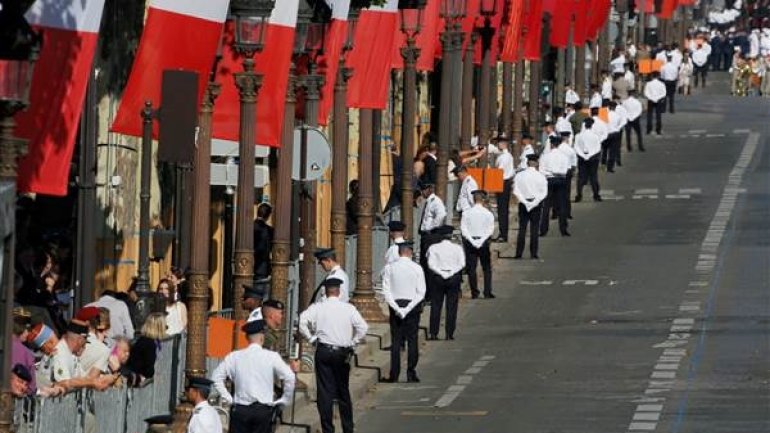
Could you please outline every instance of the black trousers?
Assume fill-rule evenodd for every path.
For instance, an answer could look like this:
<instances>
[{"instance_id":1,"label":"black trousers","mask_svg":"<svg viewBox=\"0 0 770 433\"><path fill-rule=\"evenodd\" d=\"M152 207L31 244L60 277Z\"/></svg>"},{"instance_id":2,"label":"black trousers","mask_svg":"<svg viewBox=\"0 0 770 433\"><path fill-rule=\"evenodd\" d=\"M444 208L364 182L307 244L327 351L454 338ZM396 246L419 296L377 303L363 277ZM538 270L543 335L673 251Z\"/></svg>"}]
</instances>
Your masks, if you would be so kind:
<instances>
[{"instance_id":1,"label":"black trousers","mask_svg":"<svg viewBox=\"0 0 770 433\"><path fill-rule=\"evenodd\" d=\"M540 236L546 235L549 229L550 215L551 209L554 208L558 218L560 231L562 233L566 233L568 227L566 210L566 206L568 199L567 192L566 177L553 177L548 179L548 195L544 201L540 226Z\"/></svg>"},{"instance_id":2,"label":"black trousers","mask_svg":"<svg viewBox=\"0 0 770 433\"><path fill-rule=\"evenodd\" d=\"M662 112L665 105L665 98L657 102L648 101L647 117L646 128L647 134L651 133L653 129L653 113L655 117L655 131L659 134L661 134L662 128Z\"/></svg>"},{"instance_id":3,"label":"black trousers","mask_svg":"<svg viewBox=\"0 0 770 433\"><path fill-rule=\"evenodd\" d=\"M432 278L434 281L431 302L430 322L429 333L434 336L438 335L439 328L443 304L446 298L446 313L445 332L447 337L453 337L456 328L457 312L462 280L462 273L459 272L447 279L442 278L439 274L432 273Z\"/></svg>"},{"instance_id":4,"label":"black trousers","mask_svg":"<svg viewBox=\"0 0 770 433\"><path fill-rule=\"evenodd\" d=\"M272 433L272 419L273 407L257 403L250 405L234 405L231 410L231 415L230 419L229 432L234 433Z\"/></svg>"},{"instance_id":5,"label":"black trousers","mask_svg":"<svg viewBox=\"0 0 770 433\"><path fill-rule=\"evenodd\" d=\"M699 83L701 87L706 87L706 80L708 69L708 62L702 66L698 66L693 63L694 69L694 83L693 87L698 87Z\"/></svg>"},{"instance_id":6,"label":"black trousers","mask_svg":"<svg viewBox=\"0 0 770 433\"><path fill-rule=\"evenodd\" d=\"M525 205L520 203L518 207L519 230L518 231L516 247L516 256L522 256L525 245L527 227L529 227L530 235L530 253L532 257L538 256L539 240L539 234L542 204L538 205L527 212Z\"/></svg>"},{"instance_id":7,"label":"black trousers","mask_svg":"<svg viewBox=\"0 0 770 433\"><path fill-rule=\"evenodd\" d=\"M502 193L497 195L497 206L499 230L499 236L507 241L509 230L509 209L513 179L504 180Z\"/></svg>"},{"instance_id":8,"label":"black trousers","mask_svg":"<svg viewBox=\"0 0 770 433\"><path fill-rule=\"evenodd\" d=\"M665 85L666 89L666 96L663 101L662 111L666 113L666 100L668 103L668 112L674 115L675 111L674 105L677 88L677 80L668 81L662 80Z\"/></svg>"},{"instance_id":9,"label":"black trousers","mask_svg":"<svg viewBox=\"0 0 770 433\"><path fill-rule=\"evenodd\" d=\"M644 150L643 142L642 137L641 126L640 122L641 116L634 120L627 123L625 127L626 137L626 146L628 151L632 150L631 140L632 136L632 132L635 132L637 139L637 145L639 150Z\"/></svg>"},{"instance_id":10,"label":"black trousers","mask_svg":"<svg viewBox=\"0 0 770 433\"><path fill-rule=\"evenodd\" d=\"M567 171L566 180L566 190L565 194L566 199L565 206L566 216L571 219L572 215L571 210L572 210L570 198L572 194L572 184L574 176L574 167Z\"/></svg>"},{"instance_id":11,"label":"black trousers","mask_svg":"<svg viewBox=\"0 0 770 433\"><path fill-rule=\"evenodd\" d=\"M431 300L432 287L433 283L429 277L430 272L428 265L427 253L429 248L434 244L441 241L441 237L429 232L421 232L420 243L420 258L419 262L425 275L426 291L425 300Z\"/></svg>"},{"instance_id":12,"label":"black trousers","mask_svg":"<svg viewBox=\"0 0 770 433\"><path fill-rule=\"evenodd\" d=\"M407 344L407 372L415 372L416 367L419 359L418 344L418 335L420 316L420 307L418 306L409 312L405 318L401 319L391 307L389 310L390 314L389 321L392 339L390 348L391 356L390 379L397 380L400 374L401 354L402 345L399 343L405 340ZM402 308L410 304L409 300L400 299L395 302Z\"/></svg>"},{"instance_id":13,"label":"black trousers","mask_svg":"<svg viewBox=\"0 0 770 433\"><path fill-rule=\"evenodd\" d=\"M478 297L479 293L477 277L477 266L480 260L483 273L484 285L484 295L490 295L492 292L492 281L491 260L490 243L488 239L480 248L476 248L469 242L463 238L463 245L465 250L466 260L466 270L469 280L470 289L473 297Z\"/></svg>"},{"instance_id":14,"label":"black trousers","mask_svg":"<svg viewBox=\"0 0 770 433\"><path fill-rule=\"evenodd\" d=\"M608 160L609 152L610 140L609 133L607 138L601 142L601 148L600 157L601 163L602 165L606 165Z\"/></svg>"},{"instance_id":15,"label":"black trousers","mask_svg":"<svg viewBox=\"0 0 770 433\"><path fill-rule=\"evenodd\" d=\"M317 405L323 433L334 433L333 414L333 401L337 400L339 409L343 433L353 433L354 429L352 406L349 388L350 365L349 361L351 350L344 348L336 348L323 344L319 344L316 350L315 357L316 382L317 386Z\"/></svg>"},{"instance_id":16,"label":"black trousers","mask_svg":"<svg viewBox=\"0 0 770 433\"><path fill-rule=\"evenodd\" d=\"M609 142L608 147L607 170L611 172L614 168L615 164L621 165L620 159L621 145L621 132L610 133L607 140Z\"/></svg>"},{"instance_id":17,"label":"black trousers","mask_svg":"<svg viewBox=\"0 0 770 433\"><path fill-rule=\"evenodd\" d=\"M598 178L599 155L597 154L587 160L578 157L578 170L577 197L582 197L583 187L590 181L594 199L600 198L600 188Z\"/></svg>"}]
</instances>

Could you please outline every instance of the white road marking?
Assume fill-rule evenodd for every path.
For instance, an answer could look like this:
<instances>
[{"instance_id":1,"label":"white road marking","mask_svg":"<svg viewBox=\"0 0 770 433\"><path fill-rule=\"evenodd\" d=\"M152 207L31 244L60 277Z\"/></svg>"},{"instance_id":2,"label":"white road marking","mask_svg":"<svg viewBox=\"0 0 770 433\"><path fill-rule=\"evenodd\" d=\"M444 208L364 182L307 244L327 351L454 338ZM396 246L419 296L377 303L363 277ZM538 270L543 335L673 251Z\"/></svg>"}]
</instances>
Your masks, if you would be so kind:
<instances>
[{"instance_id":1,"label":"white road marking","mask_svg":"<svg viewBox=\"0 0 770 433\"><path fill-rule=\"evenodd\" d=\"M475 367L484 367L488 365L490 361L486 360L480 360L475 362L474 362L472 366Z\"/></svg>"},{"instance_id":2,"label":"white road marking","mask_svg":"<svg viewBox=\"0 0 770 433\"><path fill-rule=\"evenodd\" d=\"M734 129L733 132L733 134L747 134L751 132L749 129Z\"/></svg>"},{"instance_id":3,"label":"white road marking","mask_svg":"<svg viewBox=\"0 0 770 433\"><path fill-rule=\"evenodd\" d=\"M600 282L597 280L566 280L564 281L563 281L562 285L575 285L580 284L589 286L596 285Z\"/></svg>"},{"instance_id":4,"label":"white road marking","mask_svg":"<svg viewBox=\"0 0 770 433\"><path fill-rule=\"evenodd\" d=\"M633 199L635 200L647 198L645 199L657 199L660 197L657 195L633 195L632 198Z\"/></svg>"},{"instance_id":5,"label":"white road marking","mask_svg":"<svg viewBox=\"0 0 770 433\"><path fill-rule=\"evenodd\" d=\"M681 194L702 194L702 192L701 188L681 188L678 190L680 195Z\"/></svg>"},{"instance_id":6,"label":"white road marking","mask_svg":"<svg viewBox=\"0 0 770 433\"><path fill-rule=\"evenodd\" d=\"M465 371L465 374L469 374L470 375L479 373L482 369L479 367L471 367Z\"/></svg>"},{"instance_id":7,"label":"white road marking","mask_svg":"<svg viewBox=\"0 0 770 433\"><path fill-rule=\"evenodd\" d=\"M656 369L654 370L674 370L674 371L678 370L679 366L679 364L664 364L660 363L662 364L656 364L654 368Z\"/></svg>"},{"instance_id":8,"label":"white road marking","mask_svg":"<svg viewBox=\"0 0 770 433\"><path fill-rule=\"evenodd\" d=\"M457 383L463 385L467 385L471 383L473 379L473 376L469 375L462 375L457 377Z\"/></svg>"},{"instance_id":9,"label":"white road marking","mask_svg":"<svg viewBox=\"0 0 770 433\"><path fill-rule=\"evenodd\" d=\"M641 422L632 422L629 427L630 432L631 431L653 431L656 429L657 423Z\"/></svg>"},{"instance_id":10,"label":"white road marking","mask_svg":"<svg viewBox=\"0 0 770 433\"><path fill-rule=\"evenodd\" d=\"M687 194L668 194L664 197L667 199L690 199L691 197L691 195Z\"/></svg>"},{"instance_id":11,"label":"white road marking","mask_svg":"<svg viewBox=\"0 0 770 433\"><path fill-rule=\"evenodd\" d=\"M658 412L662 411L663 407L663 404L659 405L655 404L656 405L638 405L636 411L637 412Z\"/></svg>"},{"instance_id":12,"label":"white road marking","mask_svg":"<svg viewBox=\"0 0 770 433\"><path fill-rule=\"evenodd\" d=\"M659 421L660 417L660 413L658 412L638 412L634 414L633 419L635 421Z\"/></svg>"},{"instance_id":13,"label":"white road marking","mask_svg":"<svg viewBox=\"0 0 770 433\"><path fill-rule=\"evenodd\" d=\"M693 130L689 130L688 133L693 134L703 134L707 132L707 130L699 129L691 129Z\"/></svg>"},{"instance_id":14,"label":"white road marking","mask_svg":"<svg viewBox=\"0 0 770 433\"><path fill-rule=\"evenodd\" d=\"M646 188L642 189L636 189L633 194L643 195L654 194L658 194L659 191L658 188Z\"/></svg>"},{"instance_id":15,"label":"white road marking","mask_svg":"<svg viewBox=\"0 0 770 433\"><path fill-rule=\"evenodd\" d=\"M493 360L497 357L493 355L485 355L480 358L480 360L489 361Z\"/></svg>"},{"instance_id":16,"label":"white road marking","mask_svg":"<svg viewBox=\"0 0 770 433\"><path fill-rule=\"evenodd\" d=\"M524 280L519 282L521 283L519 284L524 285L538 286L543 285L550 285L554 282L549 280L545 280L533 281Z\"/></svg>"},{"instance_id":17,"label":"white road marking","mask_svg":"<svg viewBox=\"0 0 770 433\"><path fill-rule=\"evenodd\" d=\"M675 371L654 371L651 375L650 377L656 379L673 379L677 376Z\"/></svg>"},{"instance_id":18,"label":"white road marking","mask_svg":"<svg viewBox=\"0 0 770 433\"><path fill-rule=\"evenodd\" d=\"M473 378L472 374L478 374L484 366L488 365L491 360L495 359L495 356L491 355L484 355L474 362L472 367L467 370L465 375L458 376L455 384L449 386L443 395L435 402L434 407L446 407L452 404L455 399L460 396L462 392L466 389L466 386L472 383Z\"/></svg>"},{"instance_id":19,"label":"white road marking","mask_svg":"<svg viewBox=\"0 0 770 433\"><path fill-rule=\"evenodd\" d=\"M705 137L708 138L712 138L725 137L725 134L721 133L717 134L706 134Z\"/></svg>"}]
</instances>

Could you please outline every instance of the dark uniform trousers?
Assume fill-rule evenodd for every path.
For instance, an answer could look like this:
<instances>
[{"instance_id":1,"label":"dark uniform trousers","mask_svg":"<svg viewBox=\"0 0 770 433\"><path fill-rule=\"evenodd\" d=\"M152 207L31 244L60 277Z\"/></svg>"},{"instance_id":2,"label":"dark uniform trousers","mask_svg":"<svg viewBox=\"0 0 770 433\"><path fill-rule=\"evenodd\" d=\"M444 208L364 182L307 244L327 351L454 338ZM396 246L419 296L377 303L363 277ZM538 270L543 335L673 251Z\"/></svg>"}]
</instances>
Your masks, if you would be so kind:
<instances>
[{"instance_id":1,"label":"dark uniform trousers","mask_svg":"<svg viewBox=\"0 0 770 433\"><path fill-rule=\"evenodd\" d=\"M608 172L609 171L613 171L615 164L621 165L620 157L621 147L621 140L622 136L620 131L617 132L610 133L608 137L607 141L609 141L608 150L608 154L606 162Z\"/></svg>"},{"instance_id":2,"label":"dark uniform trousers","mask_svg":"<svg viewBox=\"0 0 770 433\"><path fill-rule=\"evenodd\" d=\"M442 238L430 232L422 231L420 233L420 258L419 262L425 276L426 290L426 295L425 299L429 301L431 299L432 289L432 281L428 276L430 272L428 265L428 257L427 253L429 248L436 243L440 242Z\"/></svg>"},{"instance_id":3,"label":"dark uniform trousers","mask_svg":"<svg viewBox=\"0 0 770 433\"><path fill-rule=\"evenodd\" d=\"M256 402L250 405L240 405L236 404L232 406L229 428L229 432L234 433L272 433L272 421L273 407Z\"/></svg>"},{"instance_id":4,"label":"dark uniform trousers","mask_svg":"<svg viewBox=\"0 0 770 433\"><path fill-rule=\"evenodd\" d=\"M665 99L661 99L659 102L648 101L647 117L646 128L647 134L651 133L653 129L653 112L655 116L655 131L659 134L661 134L662 128L662 115L663 109L665 105Z\"/></svg>"},{"instance_id":5,"label":"dark uniform trousers","mask_svg":"<svg viewBox=\"0 0 770 433\"><path fill-rule=\"evenodd\" d=\"M405 318L401 319L391 307L389 310L389 321L392 339L390 350L391 357L390 378L396 381L400 375L401 353L402 345L397 343L406 340L408 353L407 354L407 373L414 373L419 359L418 336L419 324L421 312L418 305L407 314ZM410 304L410 300L402 299L394 300L399 307L403 308Z\"/></svg>"},{"instance_id":6,"label":"dark uniform trousers","mask_svg":"<svg viewBox=\"0 0 770 433\"><path fill-rule=\"evenodd\" d=\"M530 234L530 253L533 257L538 255L539 239L539 233L542 205L542 203L528 211L527 210L524 204L519 203L518 208L519 229L518 231L516 247L516 256L522 256L525 245L527 225L529 226Z\"/></svg>"},{"instance_id":7,"label":"dark uniform trousers","mask_svg":"<svg viewBox=\"0 0 770 433\"><path fill-rule=\"evenodd\" d=\"M594 199L598 199L600 196L600 187L598 181L599 154L597 154L587 160L578 157L578 172L577 193L577 197L582 197L583 188L590 180Z\"/></svg>"},{"instance_id":8,"label":"dark uniform trousers","mask_svg":"<svg viewBox=\"0 0 770 433\"><path fill-rule=\"evenodd\" d=\"M509 210L512 187L513 182L513 178L511 178L503 181L503 191L497 195L497 206L499 230L499 236L506 240L508 239L509 219Z\"/></svg>"},{"instance_id":9,"label":"dark uniform trousers","mask_svg":"<svg viewBox=\"0 0 770 433\"><path fill-rule=\"evenodd\" d=\"M694 87L699 87L699 81L701 87L706 87L706 80L709 64L708 62L701 66L693 64L694 68Z\"/></svg>"},{"instance_id":10,"label":"dark uniform trousers","mask_svg":"<svg viewBox=\"0 0 770 433\"><path fill-rule=\"evenodd\" d=\"M574 175L574 169L570 168L566 175L566 186L567 190L566 195L567 198L565 208L567 217L572 218L571 210L572 210L570 198L572 194L572 183ZM551 219L556 220L558 217L556 210L556 207L553 207L551 213Z\"/></svg>"},{"instance_id":11,"label":"dark uniform trousers","mask_svg":"<svg viewBox=\"0 0 770 433\"><path fill-rule=\"evenodd\" d=\"M546 235L549 229L549 217L552 207L554 208L559 220L559 226L561 233L567 232L567 222L566 205L569 198L567 194L566 176L553 176L548 179L548 195L544 201L540 223L540 236Z\"/></svg>"},{"instance_id":12,"label":"dark uniform trousers","mask_svg":"<svg viewBox=\"0 0 770 433\"><path fill-rule=\"evenodd\" d=\"M639 150L643 151L644 149L641 130L641 126L640 122L641 116L627 123L625 127L626 137L626 146L628 151L632 151L631 139L632 135L632 131L636 133L637 139L637 145Z\"/></svg>"},{"instance_id":13,"label":"dark uniform trousers","mask_svg":"<svg viewBox=\"0 0 770 433\"><path fill-rule=\"evenodd\" d=\"M350 357L353 349L342 347L331 346L320 342L316 348L315 363L317 390L317 405L323 433L334 433L333 416L333 402L337 399L341 420L343 433L353 433L354 429L351 399L349 389L350 365Z\"/></svg>"},{"instance_id":14,"label":"dark uniform trousers","mask_svg":"<svg viewBox=\"0 0 770 433\"><path fill-rule=\"evenodd\" d=\"M474 298L479 296L477 272L477 266L480 260L483 273L484 283L484 295L490 295L492 290L491 254L490 249L490 240L485 241L480 248L476 248L467 240L463 238L463 246L465 251L466 261L466 271L468 276L471 293Z\"/></svg>"},{"instance_id":15,"label":"dark uniform trousers","mask_svg":"<svg viewBox=\"0 0 770 433\"><path fill-rule=\"evenodd\" d=\"M668 101L668 110L671 114L675 113L674 105L677 88L677 80L673 80L669 81L665 80L660 80L665 84L666 90L666 97L661 101L663 104L661 108L662 112L666 112L666 101Z\"/></svg>"},{"instance_id":16,"label":"dark uniform trousers","mask_svg":"<svg viewBox=\"0 0 770 433\"><path fill-rule=\"evenodd\" d=\"M434 336L438 334L441 316L441 311L446 297L446 314L445 331L447 337L453 337L456 326L457 311L462 280L462 273L461 271L446 279L435 273L430 276L433 280L433 289L431 301L430 326L429 333Z\"/></svg>"}]
</instances>

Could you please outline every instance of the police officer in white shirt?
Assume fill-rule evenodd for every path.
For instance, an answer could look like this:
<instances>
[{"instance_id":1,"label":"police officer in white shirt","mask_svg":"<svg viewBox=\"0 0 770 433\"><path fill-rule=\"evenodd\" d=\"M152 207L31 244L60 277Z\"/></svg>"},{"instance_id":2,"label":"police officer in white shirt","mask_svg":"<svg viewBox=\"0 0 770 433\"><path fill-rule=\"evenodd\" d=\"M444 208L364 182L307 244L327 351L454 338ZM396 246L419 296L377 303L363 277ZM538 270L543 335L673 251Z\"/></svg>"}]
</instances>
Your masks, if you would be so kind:
<instances>
[{"instance_id":1,"label":"police officer in white shirt","mask_svg":"<svg viewBox=\"0 0 770 433\"><path fill-rule=\"evenodd\" d=\"M520 156L519 169L523 170L527 168L527 156L536 153L532 145L532 136L527 133L523 133L522 135L520 147Z\"/></svg>"},{"instance_id":2,"label":"police officer in white shirt","mask_svg":"<svg viewBox=\"0 0 770 433\"><path fill-rule=\"evenodd\" d=\"M317 260L319 265L328 273L324 279L337 278L342 281L339 298L343 302L349 302L349 278L346 272L342 269L340 264L336 261L336 251L332 248L319 248L314 252L314 256ZM315 302L322 301L326 299L325 291L321 290L322 286L320 284L311 298Z\"/></svg>"},{"instance_id":3,"label":"police officer in white shirt","mask_svg":"<svg viewBox=\"0 0 770 433\"><path fill-rule=\"evenodd\" d=\"M399 221L391 221L388 223L389 231L389 235L392 242L385 254L385 265L389 264L399 259L397 244L404 240L404 236L405 226L403 222Z\"/></svg>"},{"instance_id":4,"label":"police officer in white shirt","mask_svg":"<svg viewBox=\"0 0 770 433\"><path fill-rule=\"evenodd\" d=\"M447 212L443 201L434 192L434 185L426 183L421 185L421 192L426 201L423 208L420 226L420 256L419 260L424 272L427 271L427 252L429 248L436 240L433 230L443 225L446 218ZM427 287L428 295L430 295L430 281L425 282Z\"/></svg>"},{"instance_id":5,"label":"police officer in white shirt","mask_svg":"<svg viewBox=\"0 0 770 433\"><path fill-rule=\"evenodd\" d=\"M343 433L350 433L354 432L353 409L349 389L350 362L355 346L365 338L368 326L356 308L352 304L339 300L341 280L336 278L329 278L322 283L325 288L326 302L313 304L300 315L299 332L310 342L316 344L314 363L317 388L317 405L323 433L334 433L333 414L333 404L336 399L338 403Z\"/></svg>"},{"instance_id":6,"label":"police officer in white shirt","mask_svg":"<svg viewBox=\"0 0 770 433\"><path fill-rule=\"evenodd\" d=\"M510 142L508 138L504 136L497 137L497 144L500 152L495 164L498 169L502 170L503 174L503 191L497 195L497 205L499 232L499 237L495 240L498 242L508 242L509 216L509 210L513 179L515 174L515 168L514 159L509 150Z\"/></svg>"},{"instance_id":7,"label":"police officer in white shirt","mask_svg":"<svg viewBox=\"0 0 770 433\"><path fill-rule=\"evenodd\" d=\"M651 80L647 82L644 88L644 95L648 102L647 113L647 123L646 130L649 135L653 129L653 113L655 116L655 129L657 134L661 136L662 130L662 123L661 119L665 104L665 99L667 92L666 87L659 78L659 72L653 72Z\"/></svg>"},{"instance_id":8,"label":"police officer in white shirt","mask_svg":"<svg viewBox=\"0 0 770 433\"><path fill-rule=\"evenodd\" d=\"M579 101L580 101L580 98L576 91L572 89L570 85L568 83L565 87L565 106L569 106L573 105Z\"/></svg>"},{"instance_id":9,"label":"police officer in white shirt","mask_svg":"<svg viewBox=\"0 0 770 433\"><path fill-rule=\"evenodd\" d=\"M693 52L691 56L694 68L694 87L698 87L700 81L701 87L705 87L709 61L710 46L708 50L705 48L703 43L698 43L698 47Z\"/></svg>"},{"instance_id":10,"label":"police officer in white shirt","mask_svg":"<svg viewBox=\"0 0 770 433\"><path fill-rule=\"evenodd\" d=\"M552 152L542 155L540 162L540 171L546 176L548 183L548 195L544 203L541 217L540 236L544 236L548 233L549 227L551 208L554 207L559 221L559 226L562 236L570 236L568 231L566 207L566 179L567 173L571 166L568 156L563 152ZM561 141L561 137L554 137L552 140L552 146L557 147Z\"/></svg>"},{"instance_id":11,"label":"police officer in white shirt","mask_svg":"<svg viewBox=\"0 0 770 433\"><path fill-rule=\"evenodd\" d=\"M214 381L201 377L190 377L188 381L188 385L186 393L187 400L194 404L193 412L188 424L187 433L219 433L223 431L221 420L217 411L208 403L208 398Z\"/></svg>"},{"instance_id":12,"label":"police officer in white shirt","mask_svg":"<svg viewBox=\"0 0 770 433\"><path fill-rule=\"evenodd\" d=\"M577 167L578 162L576 153L571 143L571 129L560 132L561 142L557 148L557 150L564 153L569 160L570 168L567 172L566 179L566 199L564 203L566 214L568 219L572 219L571 206L571 200L570 200L572 189L572 183Z\"/></svg>"},{"instance_id":13,"label":"police officer in white shirt","mask_svg":"<svg viewBox=\"0 0 770 433\"><path fill-rule=\"evenodd\" d=\"M599 89L600 89L598 85L592 83L591 88L591 93L592 91L591 97L589 100L589 109L596 108L600 108L602 104L602 95Z\"/></svg>"},{"instance_id":14,"label":"police officer in white shirt","mask_svg":"<svg viewBox=\"0 0 770 433\"><path fill-rule=\"evenodd\" d=\"M661 68L660 73L660 80L664 83L666 90L666 96L669 105L668 110L671 114L675 114L674 101L677 87L679 72L679 68L670 56L669 56ZM665 113L666 108L665 103L662 108Z\"/></svg>"},{"instance_id":15,"label":"police officer in white shirt","mask_svg":"<svg viewBox=\"0 0 770 433\"><path fill-rule=\"evenodd\" d=\"M494 231L494 215L483 205L488 193L482 190L476 190L471 193L474 198L474 206L463 213L461 220L461 231L466 259L466 271L468 275L472 299L478 298L480 293L478 289L477 272L477 267L479 260L483 271L484 283L484 298L495 298L492 292L492 277L490 243L490 239Z\"/></svg>"},{"instance_id":16,"label":"police officer in white shirt","mask_svg":"<svg viewBox=\"0 0 770 433\"><path fill-rule=\"evenodd\" d=\"M248 322L262 319L262 314L261 307L265 292L261 286L262 285L256 285L256 287L248 285L243 285L244 290L241 302L243 310L249 311L249 315L247 319Z\"/></svg>"},{"instance_id":17,"label":"police officer in white shirt","mask_svg":"<svg viewBox=\"0 0 770 433\"><path fill-rule=\"evenodd\" d=\"M643 111L643 107L641 103L637 98L637 93L634 89L629 92L629 96L623 103L623 107L625 108L627 116L627 122L625 126L627 151L632 152L631 140L632 136L632 131L636 133L637 140L637 144L639 151L645 151L643 144L641 128L641 116Z\"/></svg>"},{"instance_id":18,"label":"police officer in white shirt","mask_svg":"<svg viewBox=\"0 0 770 433\"><path fill-rule=\"evenodd\" d=\"M382 292L385 300L389 307L390 316L389 321L391 333L391 355L390 376L383 381L393 383L399 380L402 341L406 340L408 353L407 358L407 382L420 382L415 370L419 359L418 334L421 309L420 304L425 298L426 290L424 269L412 261L413 241L407 240L399 244L399 260L386 266L383 271Z\"/></svg>"},{"instance_id":19,"label":"police officer in white shirt","mask_svg":"<svg viewBox=\"0 0 770 433\"><path fill-rule=\"evenodd\" d=\"M515 176L514 194L519 202L518 210L519 224L516 247L516 254L514 258L521 259L525 245L527 227L529 226L530 234L530 255L532 259L538 259L539 235L542 208L541 204L548 194L548 185L546 177L537 170L538 155L529 155L528 160L528 168Z\"/></svg>"},{"instance_id":20,"label":"police officer in white shirt","mask_svg":"<svg viewBox=\"0 0 770 433\"><path fill-rule=\"evenodd\" d=\"M608 173L614 173L614 167L616 163L620 167L620 157L622 133L625 122L624 116L617 111L617 101L609 101L608 108L608 117L609 133L607 146L604 147L602 154L602 165L606 165Z\"/></svg>"},{"instance_id":21,"label":"police officer in white shirt","mask_svg":"<svg viewBox=\"0 0 770 433\"><path fill-rule=\"evenodd\" d=\"M474 203L472 192L478 189L478 186L474 178L469 174L466 165L462 165L454 168L454 173L461 182L461 186L456 206L456 210L461 214L465 211L473 207Z\"/></svg>"},{"instance_id":22,"label":"police officer in white shirt","mask_svg":"<svg viewBox=\"0 0 770 433\"><path fill-rule=\"evenodd\" d=\"M442 236L443 240L431 246L428 252L428 259L429 273L428 278L432 280L432 288L430 323L428 340L437 340L443 304L446 297L446 313L445 332L447 340L453 340L456 327L457 310L462 280L462 272L466 264L466 260L463 248L459 245L451 241L453 226L446 225L437 229L436 233Z\"/></svg>"},{"instance_id":23,"label":"police officer in white shirt","mask_svg":"<svg viewBox=\"0 0 770 433\"><path fill-rule=\"evenodd\" d=\"M249 347L229 353L214 371L211 377L215 388L223 401L232 405L229 428L229 433L268 433L272 431L272 423L274 412L288 405L291 401L295 385L295 375L289 366L283 361L278 353L263 348L265 327L265 321L258 320L245 323L242 329L247 336ZM283 382L283 392L278 400L274 400L275 378ZM227 378L233 383L234 395L229 392L225 384Z\"/></svg>"},{"instance_id":24,"label":"police officer in white shirt","mask_svg":"<svg viewBox=\"0 0 770 433\"><path fill-rule=\"evenodd\" d=\"M582 199L582 192L583 188L590 179L594 201L602 201L600 194L600 188L598 180L598 169L600 161L601 143L599 136L594 132L593 128L595 124L594 119L588 118L583 121L583 130L575 137L575 150L578 157L578 173L577 194L574 201L579 203Z\"/></svg>"}]
</instances>

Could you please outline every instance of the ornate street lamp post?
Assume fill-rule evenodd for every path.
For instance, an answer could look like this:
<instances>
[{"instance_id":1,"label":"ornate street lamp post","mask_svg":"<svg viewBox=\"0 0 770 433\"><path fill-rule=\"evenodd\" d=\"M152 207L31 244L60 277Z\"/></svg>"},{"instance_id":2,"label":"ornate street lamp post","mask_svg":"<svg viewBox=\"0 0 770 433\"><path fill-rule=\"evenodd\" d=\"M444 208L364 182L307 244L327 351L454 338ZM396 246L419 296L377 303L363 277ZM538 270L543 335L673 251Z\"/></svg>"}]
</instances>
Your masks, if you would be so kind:
<instances>
[{"instance_id":1,"label":"ornate street lamp post","mask_svg":"<svg viewBox=\"0 0 770 433\"><path fill-rule=\"evenodd\" d=\"M412 171L410 167L410 161L414 154L416 103L417 94L416 79L416 62L420 55L420 50L416 45L416 36L421 31L423 12L425 1L418 1L400 9L401 31L406 37L406 46L401 48L401 54L404 60L403 83L402 133L400 153L402 162L401 177L401 219L407 228L405 234L410 240L413 236L413 219L414 209L413 204Z\"/></svg>"},{"instance_id":2,"label":"ornate street lamp post","mask_svg":"<svg viewBox=\"0 0 770 433\"><path fill-rule=\"evenodd\" d=\"M256 135L256 107L258 91L263 77L255 71L254 55L263 50L265 33L271 13L275 4L275 0L232 0L230 4L230 12L235 24L233 48L242 57L243 71L234 74L235 83L239 90L240 102L239 147L239 164L237 190L236 238L234 256L234 283L233 281L235 320L245 320L246 314L239 302L243 294L243 285L251 285L253 280L254 254L253 250L254 198L254 170ZM233 341L237 342L239 328L235 326Z\"/></svg>"},{"instance_id":3,"label":"ornate street lamp post","mask_svg":"<svg viewBox=\"0 0 770 433\"><path fill-rule=\"evenodd\" d=\"M438 154L436 188L436 192L443 200L447 200L448 173L447 169L450 149L450 141L454 140L451 132L455 130L452 124L452 111L451 102L453 91L453 60L456 54L456 50L461 49L456 42L461 35L460 22L466 13L466 0L441 0L440 7L440 15L445 21L445 28L441 36L443 56L442 65L440 97L441 105L439 115Z\"/></svg>"},{"instance_id":4,"label":"ornate street lamp post","mask_svg":"<svg viewBox=\"0 0 770 433\"><path fill-rule=\"evenodd\" d=\"M490 130L490 111L489 107L490 103L492 82L491 75L491 45L495 30L491 25L491 18L496 12L496 0L481 0L479 4L479 12L484 18L484 26L477 30L481 37L482 49L482 59L480 79L479 118L478 122L479 126L479 144L486 146L489 140Z\"/></svg>"},{"instance_id":5,"label":"ornate street lamp post","mask_svg":"<svg viewBox=\"0 0 770 433\"><path fill-rule=\"evenodd\" d=\"M0 28L3 28L3 37L0 41L0 190L4 199L15 200L16 192L17 158L23 153L24 141L14 136L15 122L14 115L29 105L29 95L34 66L40 47L40 38L31 28L24 18L25 8L21 7L18 2L3 1L0 13ZM0 297L0 307L3 329L0 359L0 433L10 432L13 418L13 398L10 392L13 293L15 226L14 213L10 211L0 225L3 242L2 285L0 290L4 292ZM2 204L6 206L15 206L15 202Z\"/></svg>"}]
</instances>

